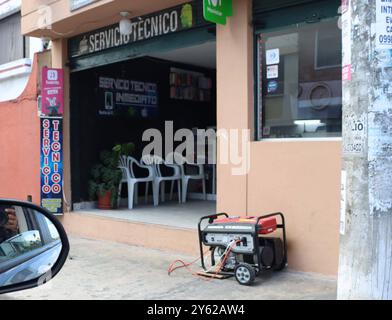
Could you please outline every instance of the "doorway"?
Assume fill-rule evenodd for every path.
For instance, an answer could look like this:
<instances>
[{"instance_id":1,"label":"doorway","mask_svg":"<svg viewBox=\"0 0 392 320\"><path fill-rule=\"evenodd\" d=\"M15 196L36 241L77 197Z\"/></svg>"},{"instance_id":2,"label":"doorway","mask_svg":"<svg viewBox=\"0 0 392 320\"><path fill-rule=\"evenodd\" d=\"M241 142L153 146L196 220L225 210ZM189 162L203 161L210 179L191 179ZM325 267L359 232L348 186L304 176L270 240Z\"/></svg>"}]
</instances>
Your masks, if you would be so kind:
<instances>
[{"instance_id":1,"label":"doorway","mask_svg":"<svg viewBox=\"0 0 392 320\"><path fill-rule=\"evenodd\" d=\"M138 189L139 204L131 212L127 208L127 191L124 187L121 196L120 208L109 212L96 210L96 204L89 193L89 182L91 178L91 170L98 161L100 152L111 149L117 144L132 143L136 146L132 156L139 161L147 144L142 138L146 130L155 129L162 133L165 139L165 126L168 122L173 124L173 130L186 129L196 133L198 129L216 130L216 44L215 40L170 50L151 52L143 56L71 73L71 166L73 210L108 216L127 218L145 221L146 216L153 222L161 219L153 219L157 212L167 212L160 224L167 223L182 227L195 225L200 216L215 213L216 187L216 166L212 164L205 164L207 200L205 202L201 181L195 181L190 184L186 203L179 204L176 198L169 200L154 208L150 188L147 205L144 200L145 186ZM143 86L147 93L142 97L135 95L136 86ZM170 192L168 184L165 191Z\"/></svg>"}]
</instances>

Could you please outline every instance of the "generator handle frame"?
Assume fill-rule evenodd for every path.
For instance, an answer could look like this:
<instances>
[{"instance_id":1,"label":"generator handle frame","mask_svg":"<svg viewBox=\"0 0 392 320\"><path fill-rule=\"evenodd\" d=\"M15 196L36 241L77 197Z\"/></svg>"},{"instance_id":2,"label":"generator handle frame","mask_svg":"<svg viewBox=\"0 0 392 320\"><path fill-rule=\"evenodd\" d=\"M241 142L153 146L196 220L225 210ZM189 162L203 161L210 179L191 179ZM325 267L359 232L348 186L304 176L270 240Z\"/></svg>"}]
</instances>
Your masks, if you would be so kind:
<instances>
[{"instance_id":1,"label":"generator handle frame","mask_svg":"<svg viewBox=\"0 0 392 320\"><path fill-rule=\"evenodd\" d=\"M258 217L255 225L256 227L255 231L255 243L254 243L257 253L259 249L259 243L256 239L258 236L260 227L259 222L264 219L279 216L281 220L281 224L278 224L277 227L278 229L282 229L283 243L284 249L284 260L283 262L286 266L288 261L287 252L287 246L286 229L285 218L282 212L276 212L278 213L273 213L266 215ZM201 264L204 270L207 271L207 268L205 267L203 247L203 243L201 225L203 221L209 219L210 224L219 217L222 216L229 218L229 215L226 213L221 213L202 217L199 222L198 226L199 244L200 248ZM261 267L261 262L257 254L258 259L257 263L261 271L262 265Z\"/></svg>"},{"instance_id":2,"label":"generator handle frame","mask_svg":"<svg viewBox=\"0 0 392 320\"><path fill-rule=\"evenodd\" d=\"M259 222L264 219L267 219L273 217L280 216L281 222L281 224L278 224L277 227L278 229L282 229L284 252L284 260L283 262L286 266L288 261L287 252L287 246L286 229L285 218L283 214L284 213L278 212L277 213L273 213L259 217L257 218L256 227L256 235L258 235L258 232L260 228ZM258 248L258 243L256 245ZM260 260L259 263L260 265Z\"/></svg>"},{"instance_id":3,"label":"generator handle frame","mask_svg":"<svg viewBox=\"0 0 392 320\"><path fill-rule=\"evenodd\" d=\"M209 222L210 224L219 217L221 216L225 216L227 218L230 216L226 213L217 213L219 214L208 215L210 216L205 216L201 218L198 224L199 246L200 248L201 264L204 270L207 271L207 269L205 266L204 258L203 245L202 234L201 225L203 221L209 219Z\"/></svg>"}]
</instances>

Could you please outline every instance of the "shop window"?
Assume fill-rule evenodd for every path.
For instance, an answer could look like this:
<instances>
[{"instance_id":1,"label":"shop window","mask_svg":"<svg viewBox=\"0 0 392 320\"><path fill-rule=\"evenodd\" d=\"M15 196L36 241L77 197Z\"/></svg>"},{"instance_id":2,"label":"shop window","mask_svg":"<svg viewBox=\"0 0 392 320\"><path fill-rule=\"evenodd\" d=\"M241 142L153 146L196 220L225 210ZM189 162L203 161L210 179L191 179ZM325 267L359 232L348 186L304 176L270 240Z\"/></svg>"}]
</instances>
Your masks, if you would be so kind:
<instances>
[{"instance_id":1,"label":"shop window","mask_svg":"<svg viewBox=\"0 0 392 320\"><path fill-rule=\"evenodd\" d=\"M342 130L342 94L341 71L341 33L336 18L331 20L292 26L269 32L267 31L257 34L257 41L258 55L257 59L258 87L257 103L258 109L258 139L288 138L315 138L340 137Z\"/></svg>"}]
</instances>

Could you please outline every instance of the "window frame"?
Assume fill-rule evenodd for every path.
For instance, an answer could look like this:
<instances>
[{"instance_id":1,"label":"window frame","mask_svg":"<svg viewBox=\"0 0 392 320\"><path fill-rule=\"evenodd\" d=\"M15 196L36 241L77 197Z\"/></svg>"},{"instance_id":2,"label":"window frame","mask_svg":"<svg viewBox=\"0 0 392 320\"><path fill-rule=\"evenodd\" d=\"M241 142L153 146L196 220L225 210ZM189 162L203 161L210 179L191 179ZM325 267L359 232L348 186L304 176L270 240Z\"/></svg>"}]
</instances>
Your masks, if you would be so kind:
<instances>
[{"instance_id":1,"label":"window frame","mask_svg":"<svg viewBox=\"0 0 392 320\"><path fill-rule=\"evenodd\" d=\"M289 28L305 26L314 23L326 22L339 19L340 15L338 8L337 3L330 1L321 1L323 0L305 3L300 3L296 6L280 7L263 12L254 12L254 18L253 22L254 28L253 34L254 72L254 137L256 142L269 141L319 141L342 141L342 133L340 137L321 137L285 138L263 138L263 119L264 115L261 100L263 92L262 91L263 82L260 81L262 75L260 65L260 51L259 38L260 34L281 31ZM308 11L314 12L315 21L296 14L306 9L310 9ZM285 16L290 16L290 21L286 23L276 18L281 12L285 12ZM257 18L260 14L266 18ZM332 8L336 6L336 13Z\"/></svg>"},{"instance_id":2,"label":"window frame","mask_svg":"<svg viewBox=\"0 0 392 320\"><path fill-rule=\"evenodd\" d=\"M0 58L0 65L4 65L22 59L30 58L29 57L30 44L29 37L23 36L25 35L18 34L18 39L15 39L15 42L18 42L21 48L21 56L14 57L10 58L9 56L10 60L6 59L8 61L5 61L1 62L1 55ZM19 9L12 11L1 17L0 18L0 22L4 22L6 20L19 19L19 24L21 29L21 10L19 7ZM8 22L4 23L8 25ZM1 29L0 27L0 32L2 32ZM6 56L3 57L6 58Z\"/></svg>"}]
</instances>

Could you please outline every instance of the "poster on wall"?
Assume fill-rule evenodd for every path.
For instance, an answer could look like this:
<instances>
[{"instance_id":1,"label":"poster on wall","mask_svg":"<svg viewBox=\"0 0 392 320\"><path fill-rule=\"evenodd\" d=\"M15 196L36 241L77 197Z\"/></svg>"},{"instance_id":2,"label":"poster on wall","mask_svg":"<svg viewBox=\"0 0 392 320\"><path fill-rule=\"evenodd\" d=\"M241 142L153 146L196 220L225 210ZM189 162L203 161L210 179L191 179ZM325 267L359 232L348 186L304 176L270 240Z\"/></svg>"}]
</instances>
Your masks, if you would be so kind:
<instances>
[{"instance_id":1,"label":"poster on wall","mask_svg":"<svg viewBox=\"0 0 392 320\"><path fill-rule=\"evenodd\" d=\"M342 29L342 81L351 81L352 73L351 62L352 64L351 39L352 24L351 15L351 2L348 0L342 0L342 15L341 19Z\"/></svg>"},{"instance_id":2,"label":"poster on wall","mask_svg":"<svg viewBox=\"0 0 392 320\"><path fill-rule=\"evenodd\" d=\"M41 206L45 208L53 214L63 214L63 155L62 136L63 120L60 118L41 118L41 153L40 157L41 179Z\"/></svg>"},{"instance_id":3,"label":"poster on wall","mask_svg":"<svg viewBox=\"0 0 392 320\"><path fill-rule=\"evenodd\" d=\"M392 26L392 9L390 5L390 1L380 0L376 0L376 22L375 26L376 32L376 49L392 49L392 36L391 32Z\"/></svg>"},{"instance_id":4,"label":"poster on wall","mask_svg":"<svg viewBox=\"0 0 392 320\"><path fill-rule=\"evenodd\" d=\"M58 117L63 115L64 109L64 82L63 78L64 74L63 69L58 69L43 67L42 72L42 83L41 96L42 94L41 102L42 106L41 115L43 116Z\"/></svg>"},{"instance_id":5,"label":"poster on wall","mask_svg":"<svg viewBox=\"0 0 392 320\"><path fill-rule=\"evenodd\" d=\"M98 114L101 116L121 116L140 117L144 118L156 116L158 112L158 88L156 83L132 80L128 79L116 78L100 76L98 79L99 82L98 86L99 90L98 95Z\"/></svg>"}]
</instances>

